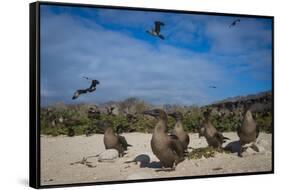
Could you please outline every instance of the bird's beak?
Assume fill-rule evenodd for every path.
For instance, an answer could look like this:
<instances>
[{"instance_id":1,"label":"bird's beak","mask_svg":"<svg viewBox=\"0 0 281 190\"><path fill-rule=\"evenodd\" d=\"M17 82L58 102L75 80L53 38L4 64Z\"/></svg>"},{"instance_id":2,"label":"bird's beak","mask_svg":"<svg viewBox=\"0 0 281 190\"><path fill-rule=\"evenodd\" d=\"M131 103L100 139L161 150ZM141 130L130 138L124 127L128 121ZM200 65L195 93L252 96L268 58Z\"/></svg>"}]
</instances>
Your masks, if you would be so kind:
<instances>
[{"instance_id":1,"label":"bird's beak","mask_svg":"<svg viewBox=\"0 0 281 190\"><path fill-rule=\"evenodd\" d=\"M142 114L147 115L153 116L157 116L157 113L156 115L155 110L145 110L147 111L143 111Z\"/></svg>"},{"instance_id":2,"label":"bird's beak","mask_svg":"<svg viewBox=\"0 0 281 190\"><path fill-rule=\"evenodd\" d=\"M168 113L169 116L174 117L175 117L175 113Z\"/></svg>"}]
</instances>

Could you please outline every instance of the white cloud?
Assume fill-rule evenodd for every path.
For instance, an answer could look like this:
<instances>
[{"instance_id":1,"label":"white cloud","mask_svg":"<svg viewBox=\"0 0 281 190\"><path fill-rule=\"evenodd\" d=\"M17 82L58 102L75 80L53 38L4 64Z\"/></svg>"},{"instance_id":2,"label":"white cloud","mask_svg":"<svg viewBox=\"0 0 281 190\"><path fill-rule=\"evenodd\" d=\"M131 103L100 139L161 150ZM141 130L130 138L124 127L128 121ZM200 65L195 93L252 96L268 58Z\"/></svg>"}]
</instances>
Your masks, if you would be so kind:
<instances>
[{"instance_id":1,"label":"white cloud","mask_svg":"<svg viewBox=\"0 0 281 190\"><path fill-rule=\"evenodd\" d=\"M68 103L73 102L71 98L75 90L88 87L89 82L84 80L81 76L87 76L101 80L94 93L81 96L76 102L101 102L124 99L130 96L135 96L155 104L177 103L182 104L203 104L213 101L217 96L208 89L209 85L217 84L221 87L225 87L236 78L226 71L228 62L232 64L239 64L231 55L215 55L207 53L200 53L185 49L177 48L165 43L151 44L144 40L137 39L123 31L111 30L98 24L94 21L64 14L54 14L46 12L42 18L41 39L41 57L42 79L47 82L42 83L41 95L45 97L47 102L64 101ZM249 33L239 35L236 31L220 32L221 28L229 22L222 23L212 21L206 26L203 22L201 28L194 24L194 18L186 21L179 18L179 22L175 29L166 32L175 32L175 41L177 40L197 42L205 38L191 35L183 38L185 32L193 34L199 32L202 36L206 35L214 41L212 52L221 51L225 53L232 52L240 52L244 36L249 37ZM256 53L246 55L240 55L239 60L244 60L246 65L242 70L254 70L253 76L258 78L260 70L268 60L262 61L258 55L263 55ZM146 18L136 14L133 19L128 17L115 17L114 22L124 24L128 23L135 27L141 27L151 15ZM110 20L114 14L98 15L105 20ZM233 40L227 39L233 35L237 36ZM168 22L175 22L175 18L171 18ZM203 30L207 26L208 36ZM249 42L246 48L254 46ZM248 64L254 61L260 64ZM261 35L262 40L267 36ZM184 28L178 32L178 28ZM161 17L160 14L154 17ZM224 91L221 89L218 93Z\"/></svg>"}]
</instances>

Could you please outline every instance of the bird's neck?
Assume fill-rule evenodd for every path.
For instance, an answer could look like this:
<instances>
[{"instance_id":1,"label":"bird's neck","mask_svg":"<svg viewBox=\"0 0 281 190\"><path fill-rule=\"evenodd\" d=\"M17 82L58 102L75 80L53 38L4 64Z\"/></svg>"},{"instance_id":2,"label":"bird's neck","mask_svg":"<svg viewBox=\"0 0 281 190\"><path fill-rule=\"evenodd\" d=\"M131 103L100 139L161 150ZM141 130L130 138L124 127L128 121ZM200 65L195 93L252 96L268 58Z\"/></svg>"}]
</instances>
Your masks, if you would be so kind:
<instances>
[{"instance_id":1,"label":"bird's neck","mask_svg":"<svg viewBox=\"0 0 281 190\"><path fill-rule=\"evenodd\" d=\"M175 127L179 127L178 128L182 127L182 121L181 120L177 120L175 126Z\"/></svg>"},{"instance_id":2,"label":"bird's neck","mask_svg":"<svg viewBox=\"0 0 281 190\"><path fill-rule=\"evenodd\" d=\"M105 131L105 134L108 135L115 135L115 134L112 128L111 127L107 127Z\"/></svg>"},{"instance_id":3,"label":"bird's neck","mask_svg":"<svg viewBox=\"0 0 281 190\"><path fill-rule=\"evenodd\" d=\"M163 119L160 119L156 125L154 131L154 132L158 133L161 132L165 133L165 132L167 128L167 120Z\"/></svg>"}]
</instances>

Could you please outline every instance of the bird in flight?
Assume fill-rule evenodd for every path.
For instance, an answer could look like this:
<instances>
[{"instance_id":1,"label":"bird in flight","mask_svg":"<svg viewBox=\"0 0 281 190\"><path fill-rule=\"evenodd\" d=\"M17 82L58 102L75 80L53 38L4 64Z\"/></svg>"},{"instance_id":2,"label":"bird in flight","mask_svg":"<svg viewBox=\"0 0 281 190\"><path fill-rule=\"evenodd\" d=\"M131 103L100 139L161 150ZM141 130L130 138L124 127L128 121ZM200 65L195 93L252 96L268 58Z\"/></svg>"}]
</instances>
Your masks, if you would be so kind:
<instances>
[{"instance_id":1,"label":"bird in flight","mask_svg":"<svg viewBox=\"0 0 281 190\"><path fill-rule=\"evenodd\" d=\"M162 22L160 21L155 21L154 24L155 24L155 28L150 29L152 30L147 30L146 32L153 36L158 37L163 40L165 39L163 35L160 34L160 30L161 26L162 26L166 25Z\"/></svg>"},{"instance_id":2,"label":"bird in flight","mask_svg":"<svg viewBox=\"0 0 281 190\"><path fill-rule=\"evenodd\" d=\"M93 92L96 90L96 85L100 84L99 83L99 82L98 80L94 80L87 77L82 77L88 80L91 80L92 81L90 87L86 88L87 89L82 89L76 90L72 98L73 100L76 99L82 94Z\"/></svg>"},{"instance_id":3,"label":"bird in flight","mask_svg":"<svg viewBox=\"0 0 281 190\"><path fill-rule=\"evenodd\" d=\"M239 19L234 20L230 25L229 28L233 27L238 24L241 20Z\"/></svg>"}]
</instances>

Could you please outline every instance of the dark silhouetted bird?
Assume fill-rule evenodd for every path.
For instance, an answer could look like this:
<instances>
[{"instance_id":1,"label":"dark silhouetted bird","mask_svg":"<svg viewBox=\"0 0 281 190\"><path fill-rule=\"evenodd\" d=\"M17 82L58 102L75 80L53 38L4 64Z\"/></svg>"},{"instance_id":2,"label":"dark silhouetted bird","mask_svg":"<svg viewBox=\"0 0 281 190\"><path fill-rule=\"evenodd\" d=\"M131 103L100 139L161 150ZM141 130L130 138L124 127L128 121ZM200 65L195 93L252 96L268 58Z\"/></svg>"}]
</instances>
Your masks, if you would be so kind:
<instances>
[{"instance_id":1,"label":"dark silhouetted bird","mask_svg":"<svg viewBox=\"0 0 281 190\"><path fill-rule=\"evenodd\" d=\"M216 86L210 85L209 88L212 88L216 89L218 87Z\"/></svg>"},{"instance_id":2,"label":"dark silhouetted bird","mask_svg":"<svg viewBox=\"0 0 281 190\"><path fill-rule=\"evenodd\" d=\"M155 21L155 28L150 29L152 30L147 30L146 32L153 36L158 37L163 40L165 39L163 35L160 34L160 30L161 26L162 26L166 25L164 23L159 21Z\"/></svg>"},{"instance_id":3,"label":"dark silhouetted bird","mask_svg":"<svg viewBox=\"0 0 281 190\"><path fill-rule=\"evenodd\" d=\"M238 24L241 20L239 19L234 20L230 25L229 28L233 27Z\"/></svg>"},{"instance_id":4,"label":"dark silhouetted bird","mask_svg":"<svg viewBox=\"0 0 281 190\"><path fill-rule=\"evenodd\" d=\"M80 89L75 92L72 98L73 100L78 98L81 94L86 94L84 93L92 92L96 90L96 85L100 83L99 82L98 80L92 80L92 82L89 88L84 89ZM86 78L87 80L91 80L87 77L83 77Z\"/></svg>"}]
</instances>

